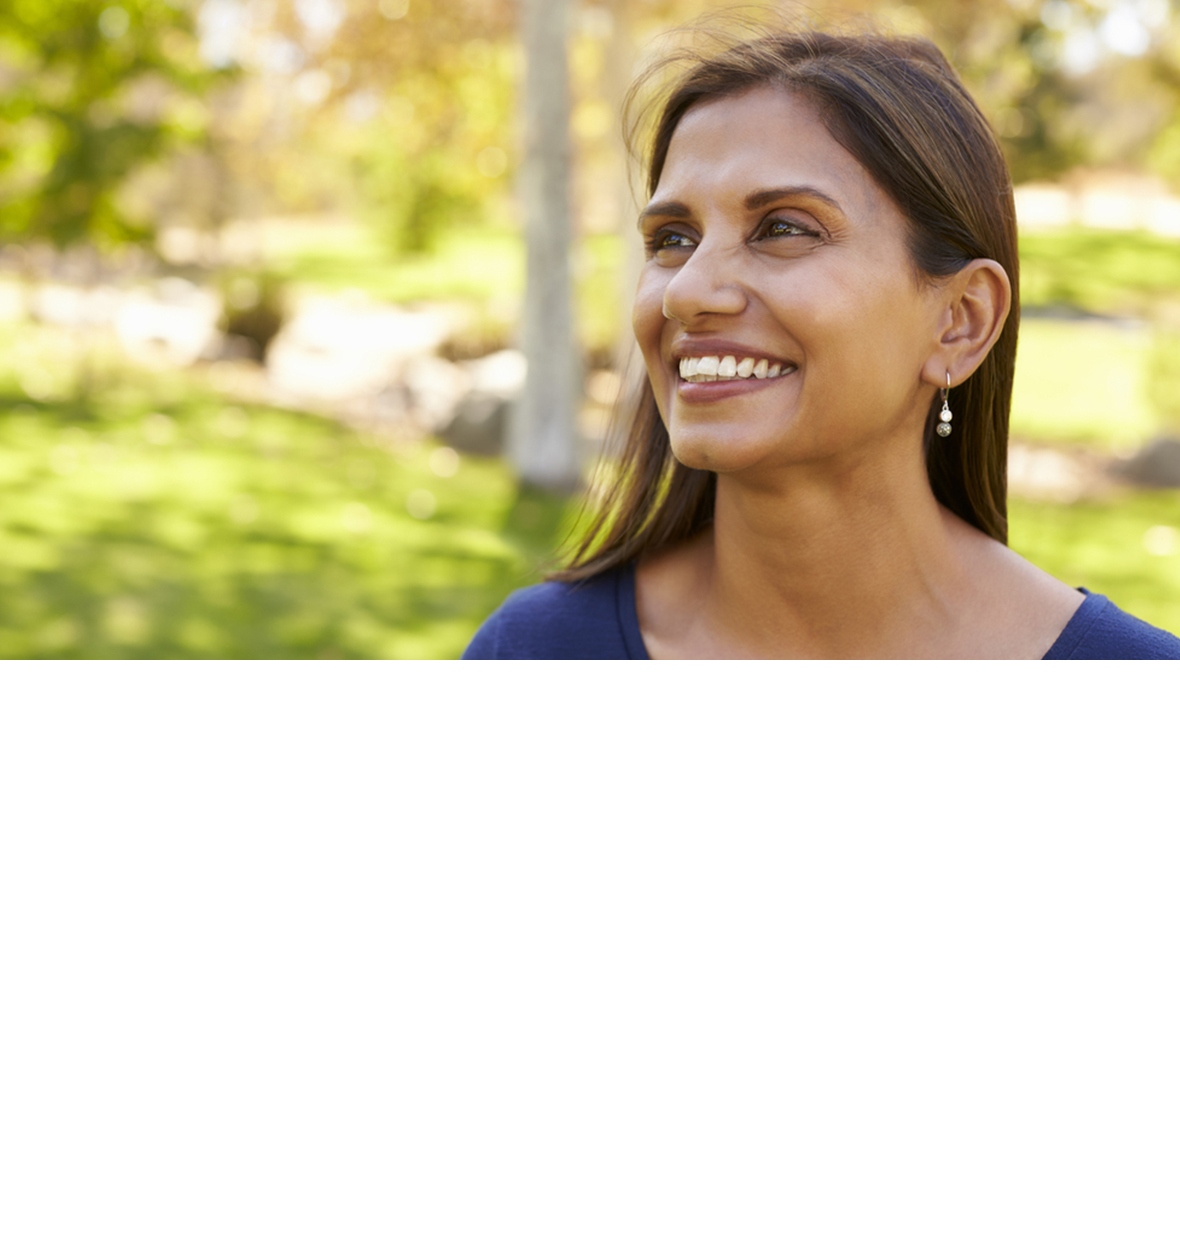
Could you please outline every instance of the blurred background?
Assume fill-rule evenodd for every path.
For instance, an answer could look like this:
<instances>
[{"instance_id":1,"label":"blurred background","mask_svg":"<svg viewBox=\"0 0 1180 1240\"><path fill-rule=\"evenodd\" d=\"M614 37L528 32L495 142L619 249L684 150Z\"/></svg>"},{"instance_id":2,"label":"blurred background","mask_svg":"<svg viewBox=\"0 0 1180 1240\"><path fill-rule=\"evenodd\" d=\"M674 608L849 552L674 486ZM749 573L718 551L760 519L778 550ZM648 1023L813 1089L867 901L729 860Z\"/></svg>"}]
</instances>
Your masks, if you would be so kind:
<instances>
[{"instance_id":1,"label":"blurred background","mask_svg":"<svg viewBox=\"0 0 1180 1240\"><path fill-rule=\"evenodd\" d=\"M628 362L626 323L637 266L634 209L617 119L623 94L659 33L717 7L682 0L5 0L0 26L0 657L454 658L507 592L536 580L574 526ZM1010 462L1012 546L1061 579L1108 594L1124 609L1180 633L1180 4L1169 0L918 0L911 4L807 5L813 18L871 15L899 31L930 36L949 54L996 127L1013 168L1022 236L1023 320Z\"/></svg>"}]
</instances>

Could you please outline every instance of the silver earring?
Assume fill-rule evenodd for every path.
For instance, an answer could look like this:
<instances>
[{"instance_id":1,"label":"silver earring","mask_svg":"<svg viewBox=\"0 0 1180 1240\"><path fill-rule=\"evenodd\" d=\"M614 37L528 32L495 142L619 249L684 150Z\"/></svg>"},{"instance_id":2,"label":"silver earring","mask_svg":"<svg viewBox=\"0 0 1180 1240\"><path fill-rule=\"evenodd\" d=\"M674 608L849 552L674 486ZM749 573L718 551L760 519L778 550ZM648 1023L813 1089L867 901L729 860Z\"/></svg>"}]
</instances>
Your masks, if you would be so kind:
<instances>
[{"instance_id":1,"label":"silver earring","mask_svg":"<svg viewBox=\"0 0 1180 1240\"><path fill-rule=\"evenodd\" d=\"M939 414L939 421L936 427L937 434L944 438L949 436L952 431L952 412L949 406L950 375L948 370L946 374L946 386L941 389L943 404Z\"/></svg>"}]
</instances>

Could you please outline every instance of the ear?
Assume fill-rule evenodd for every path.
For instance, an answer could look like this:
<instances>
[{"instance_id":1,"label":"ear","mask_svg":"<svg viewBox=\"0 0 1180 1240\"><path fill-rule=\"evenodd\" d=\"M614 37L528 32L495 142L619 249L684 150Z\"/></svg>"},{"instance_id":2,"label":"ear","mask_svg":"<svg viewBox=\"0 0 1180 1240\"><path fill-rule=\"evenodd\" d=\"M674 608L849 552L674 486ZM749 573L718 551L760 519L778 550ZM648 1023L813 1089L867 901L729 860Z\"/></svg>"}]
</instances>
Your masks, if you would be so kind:
<instances>
[{"instance_id":1,"label":"ear","mask_svg":"<svg viewBox=\"0 0 1180 1240\"><path fill-rule=\"evenodd\" d=\"M937 349L922 367L922 378L937 388L945 387L949 371L952 387L961 384L978 368L999 337L1011 307L1012 295L1008 275L1000 264L990 259L972 260L945 284L946 298Z\"/></svg>"}]
</instances>

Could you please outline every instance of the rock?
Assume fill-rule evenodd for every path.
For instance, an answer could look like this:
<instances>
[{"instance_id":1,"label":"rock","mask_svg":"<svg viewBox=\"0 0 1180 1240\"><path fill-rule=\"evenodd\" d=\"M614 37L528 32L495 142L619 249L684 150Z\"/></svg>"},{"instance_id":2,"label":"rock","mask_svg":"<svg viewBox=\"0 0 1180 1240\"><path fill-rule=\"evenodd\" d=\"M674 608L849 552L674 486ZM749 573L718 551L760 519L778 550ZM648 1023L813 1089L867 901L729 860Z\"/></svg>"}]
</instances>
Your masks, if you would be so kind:
<instances>
[{"instance_id":1,"label":"rock","mask_svg":"<svg viewBox=\"0 0 1180 1240\"><path fill-rule=\"evenodd\" d=\"M464 367L433 355L424 355L412 359L406 364L403 374L403 384L414 419L420 428L427 433L436 433L449 425L454 418L460 402L472 388L472 378Z\"/></svg>"},{"instance_id":2,"label":"rock","mask_svg":"<svg viewBox=\"0 0 1180 1240\"><path fill-rule=\"evenodd\" d=\"M522 393L527 369L524 355L516 350L504 350L461 364L470 382L470 389L457 403L450 421L441 431L441 436L448 445L460 451L478 455L499 455L503 450L509 412Z\"/></svg>"},{"instance_id":3,"label":"rock","mask_svg":"<svg viewBox=\"0 0 1180 1240\"><path fill-rule=\"evenodd\" d=\"M117 291L106 286L86 287L56 284L41 284L33 290L30 307L34 318L40 322L67 327L97 326L112 321L118 309L120 298Z\"/></svg>"},{"instance_id":4,"label":"rock","mask_svg":"<svg viewBox=\"0 0 1180 1240\"><path fill-rule=\"evenodd\" d=\"M309 397L318 403L370 399L401 380L401 371L409 359L435 349L450 331L450 318L442 311L408 311L347 297L331 298L307 298L271 344L267 354L267 368L277 393L294 398Z\"/></svg>"},{"instance_id":5,"label":"rock","mask_svg":"<svg viewBox=\"0 0 1180 1240\"><path fill-rule=\"evenodd\" d=\"M151 291L137 291L123 299L114 316L114 328L123 348L134 360L149 363L154 361L181 367L190 365L211 349L218 338L217 321L221 310L220 299L214 294L178 277L170 277L157 282Z\"/></svg>"},{"instance_id":6,"label":"rock","mask_svg":"<svg viewBox=\"0 0 1180 1240\"><path fill-rule=\"evenodd\" d=\"M523 353L517 350L505 349L461 364L471 378L472 390L495 394L507 399L517 399L523 390L527 372L527 363Z\"/></svg>"},{"instance_id":7,"label":"rock","mask_svg":"<svg viewBox=\"0 0 1180 1240\"><path fill-rule=\"evenodd\" d=\"M450 422L441 432L440 436L446 444L458 451L475 455L494 456L502 453L511 402L492 393L482 392L471 392L460 401Z\"/></svg>"},{"instance_id":8,"label":"rock","mask_svg":"<svg viewBox=\"0 0 1180 1240\"><path fill-rule=\"evenodd\" d=\"M1168 436L1161 436L1149 442L1132 457L1117 468L1117 473L1122 479L1141 486L1167 488L1180 488L1180 439Z\"/></svg>"}]
</instances>

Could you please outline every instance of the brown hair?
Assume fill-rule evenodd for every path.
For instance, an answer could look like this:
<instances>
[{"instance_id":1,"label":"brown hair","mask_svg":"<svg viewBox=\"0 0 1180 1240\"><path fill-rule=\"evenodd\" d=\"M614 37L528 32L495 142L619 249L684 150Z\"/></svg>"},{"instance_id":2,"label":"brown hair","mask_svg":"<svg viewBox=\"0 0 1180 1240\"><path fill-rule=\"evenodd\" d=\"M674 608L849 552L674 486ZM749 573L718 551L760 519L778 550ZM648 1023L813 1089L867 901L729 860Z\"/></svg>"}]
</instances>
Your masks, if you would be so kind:
<instances>
[{"instance_id":1,"label":"brown hair","mask_svg":"<svg viewBox=\"0 0 1180 1240\"><path fill-rule=\"evenodd\" d=\"M926 471L938 502L998 541L1007 542L1006 465L1008 427L1018 328L1018 263L1016 222L1010 175L991 128L941 52L928 40L878 34L835 34L808 31L763 34L712 54L678 52L643 73L628 97L628 110L654 76L684 62L689 64L666 93L654 126L647 163L649 194L657 188L674 130L693 105L771 84L799 92L815 103L831 136L853 155L900 209L910 225L909 249L917 272L928 278L948 277L975 258L990 258L1003 266L1012 284L1014 304L998 340L976 372L954 391L955 434L945 440L933 436L938 400L932 403L925 430ZM716 474L686 467L675 459L647 377L630 404L630 425L616 475L599 500L597 512L558 579L581 580L692 536L712 521ZM632 150L641 119L629 127Z\"/></svg>"}]
</instances>

